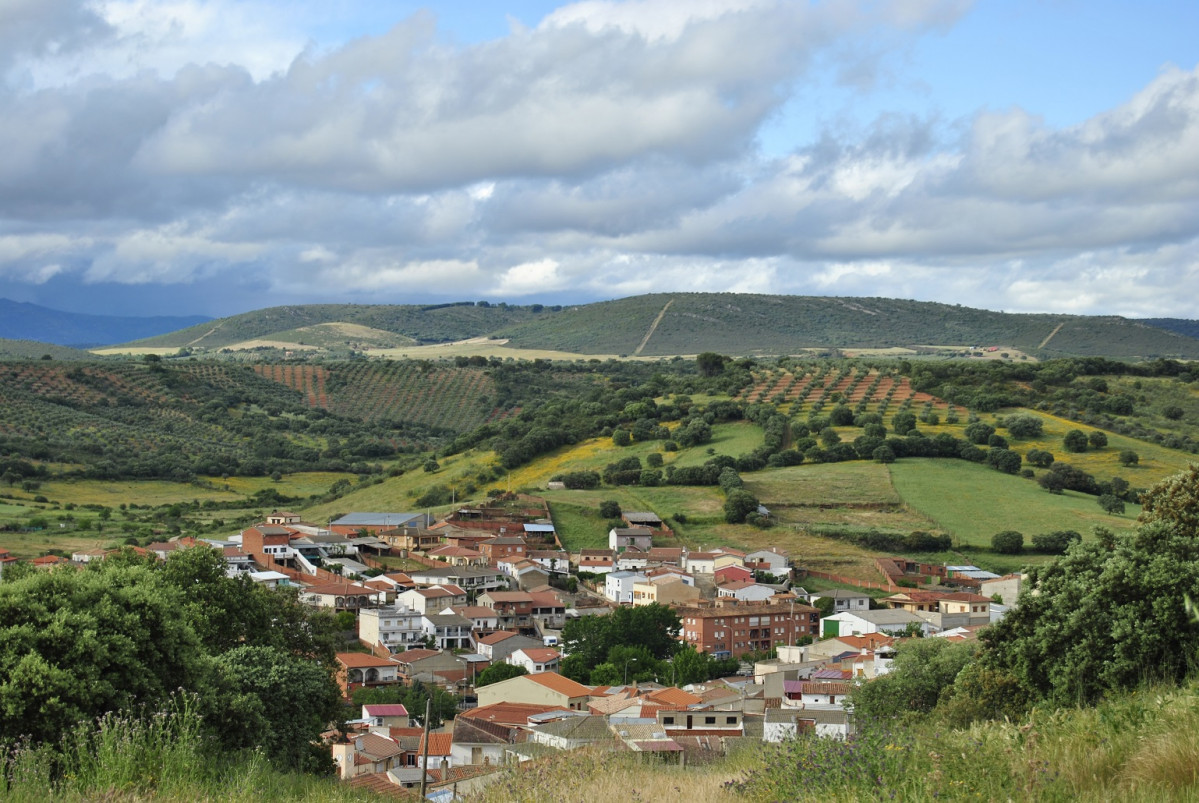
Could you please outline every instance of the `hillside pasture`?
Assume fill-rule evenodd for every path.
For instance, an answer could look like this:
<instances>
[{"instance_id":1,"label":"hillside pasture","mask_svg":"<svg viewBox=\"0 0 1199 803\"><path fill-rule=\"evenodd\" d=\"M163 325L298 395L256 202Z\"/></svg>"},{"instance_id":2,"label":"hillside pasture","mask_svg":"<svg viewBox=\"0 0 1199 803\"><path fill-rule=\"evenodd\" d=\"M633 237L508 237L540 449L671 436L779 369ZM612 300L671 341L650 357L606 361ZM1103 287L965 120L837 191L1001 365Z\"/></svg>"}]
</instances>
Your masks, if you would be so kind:
<instances>
[{"instance_id":1,"label":"hillside pasture","mask_svg":"<svg viewBox=\"0 0 1199 803\"><path fill-rule=\"evenodd\" d=\"M961 460L943 459L904 459L889 466L895 489L906 504L933 521L963 545L989 546L992 535L1003 530L1016 530L1024 534L1027 545L1033 535L1059 530L1075 530L1088 537L1093 527L1101 525L1117 531L1131 529L1139 512L1139 506L1130 504L1122 516L1105 514L1097 505L1095 497L1068 491L1061 495L1049 494L1033 481L995 471L987 467Z\"/></svg>"}]
</instances>

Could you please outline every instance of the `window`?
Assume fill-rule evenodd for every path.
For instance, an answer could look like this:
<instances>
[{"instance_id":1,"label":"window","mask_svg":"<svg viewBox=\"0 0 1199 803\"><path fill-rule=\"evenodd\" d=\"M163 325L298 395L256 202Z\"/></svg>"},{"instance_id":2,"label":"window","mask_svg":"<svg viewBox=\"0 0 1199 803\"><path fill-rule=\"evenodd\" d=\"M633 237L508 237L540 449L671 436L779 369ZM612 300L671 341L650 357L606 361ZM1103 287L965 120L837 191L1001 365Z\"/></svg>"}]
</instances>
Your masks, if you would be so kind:
<instances>
[{"instance_id":1,"label":"window","mask_svg":"<svg viewBox=\"0 0 1199 803\"><path fill-rule=\"evenodd\" d=\"M716 716L705 716L705 724L715 724L716 720Z\"/></svg>"},{"instance_id":2,"label":"window","mask_svg":"<svg viewBox=\"0 0 1199 803\"><path fill-rule=\"evenodd\" d=\"M672 716L663 717L663 725L671 725L675 723L675 718Z\"/></svg>"},{"instance_id":3,"label":"window","mask_svg":"<svg viewBox=\"0 0 1199 803\"><path fill-rule=\"evenodd\" d=\"M727 716L726 719L726 724L733 725L737 724L737 718L734 716Z\"/></svg>"}]
</instances>

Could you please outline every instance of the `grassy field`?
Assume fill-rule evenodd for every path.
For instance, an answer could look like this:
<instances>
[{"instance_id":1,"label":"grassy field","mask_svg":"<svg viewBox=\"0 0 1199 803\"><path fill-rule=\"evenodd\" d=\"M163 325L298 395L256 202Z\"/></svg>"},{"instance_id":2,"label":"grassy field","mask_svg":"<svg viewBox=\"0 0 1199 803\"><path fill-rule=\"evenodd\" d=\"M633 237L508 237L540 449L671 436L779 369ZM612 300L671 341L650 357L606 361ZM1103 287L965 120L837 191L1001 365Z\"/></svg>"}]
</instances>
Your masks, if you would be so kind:
<instances>
[{"instance_id":1,"label":"grassy field","mask_svg":"<svg viewBox=\"0 0 1199 803\"><path fill-rule=\"evenodd\" d=\"M987 467L960 460L920 459L899 461L889 466L895 487L905 503L935 522L963 545L988 546L992 535L1003 530L1016 530L1025 534L1026 542L1035 534L1068 529L1087 535L1095 525L1102 525L1118 531L1133 527L1140 506L1128 504L1125 514L1117 516L1103 513L1093 497L1072 492L1056 495L1046 492L1033 481L995 471Z\"/></svg>"}]
</instances>

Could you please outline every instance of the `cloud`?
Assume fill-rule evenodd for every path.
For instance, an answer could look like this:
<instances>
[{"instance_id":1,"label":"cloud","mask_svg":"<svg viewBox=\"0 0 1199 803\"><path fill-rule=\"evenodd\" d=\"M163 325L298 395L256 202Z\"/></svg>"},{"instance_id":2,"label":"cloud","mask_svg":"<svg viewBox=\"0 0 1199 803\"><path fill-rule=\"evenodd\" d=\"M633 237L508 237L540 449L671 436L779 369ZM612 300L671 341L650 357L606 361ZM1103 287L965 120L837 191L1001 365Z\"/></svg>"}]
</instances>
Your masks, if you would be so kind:
<instances>
[{"instance_id":1,"label":"cloud","mask_svg":"<svg viewBox=\"0 0 1199 803\"><path fill-rule=\"evenodd\" d=\"M454 45L430 12L416 13L383 32L336 43L312 41L302 22L322 13L314 3L288 7L268 2L115 0L101 5L0 0L0 52L9 54L0 95L0 279L57 288L69 280L130 288L184 283L216 296L222 279L269 295L231 294L230 304L256 305L261 298L384 301L470 297L597 299L642 292L692 290L916 297L1015 310L1113 311L1194 316L1187 292L1199 278L1199 71L1168 66L1126 102L1068 128L1051 128L1032 111L1013 107L950 120L931 112L885 111L859 132L832 129L780 156L764 155L757 142L765 125L802 104L825 68L862 94L897 68L892 55L925 35L941 35L970 11L970 3L941 0L799 3L770 0L583 2L561 7L535 25L480 44Z\"/></svg>"}]
</instances>

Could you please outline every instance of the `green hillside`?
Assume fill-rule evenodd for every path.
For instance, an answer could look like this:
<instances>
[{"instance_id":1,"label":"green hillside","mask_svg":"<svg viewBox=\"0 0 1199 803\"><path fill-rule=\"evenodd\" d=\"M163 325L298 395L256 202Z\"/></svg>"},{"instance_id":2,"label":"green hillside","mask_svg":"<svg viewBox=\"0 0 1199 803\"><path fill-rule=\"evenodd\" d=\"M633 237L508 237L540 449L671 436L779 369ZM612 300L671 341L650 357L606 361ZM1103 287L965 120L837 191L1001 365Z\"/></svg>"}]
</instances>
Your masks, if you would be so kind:
<instances>
[{"instance_id":1,"label":"green hillside","mask_svg":"<svg viewBox=\"0 0 1199 803\"><path fill-rule=\"evenodd\" d=\"M480 306L473 302L440 305L369 305L321 304L273 307L216 320L176 332L135 342L129 346L187 348L214 351L248 341L270 339L291 341L294 330L334 323L352 324L402 336L419 342L442 342L484 336L500 328L530 319L540 314L553 314L546 310L504 305ZM288 333L287 339L279 337L280 333Z\"/></svg>"},{"instance_id":2,"label":"green hillside","mask_svg":"<svg viewBox=\"0 0 1199 803\"><path fill-rule=\"evenodd\" d=\"M511 347L585 355L672 356L712 351L736 355L795 355L807 350L900 348L914 350L948 347L1011 350L1040 357L1095 356L1130 359L1162 357L1199 358L1199 340L1178 331L1120 317L1014 314L910 300L712 293L678 293L645 295L570 307L514 306L467 302L442 305L313 305L274 307L213 321L170 334L126 344L127 348L184 349L212 352L230 348L299 348L327 354L384 350L419 343L440 343L486 337L510 340Z\"/></svg>"},{"instance_id":3,"label":"green hillside","mask_svg":"<svg viewBox=\"0 0 1199 803\"><path fill-rule=\"evenodd\" d=\"M729 354L786 354L814 348L881 348L901 346L1009 346L1029 353L1141 357L1166 356L1199 357L1199 341L1135 321L1110 317L1013 314L910 300L733 294L680 293L648 295L569 308L562 313L507 327L495 333L519 346L581 352L656 355L692 354L708 350Z\"/></svg>"},{"instance_id":4,"label":"green hillside","mask_svg":"<svg viewBox=\"0 0 1199 803\"><path fill-rule=\"evenodd\" d=\"M0 339L0 360L38 360L48 358L55 360L63 361L76 360L95 360L100 359L96 355L84 350L50 344L45 342L30 340L22 340Z\"/></svg>"}]
</instances>

